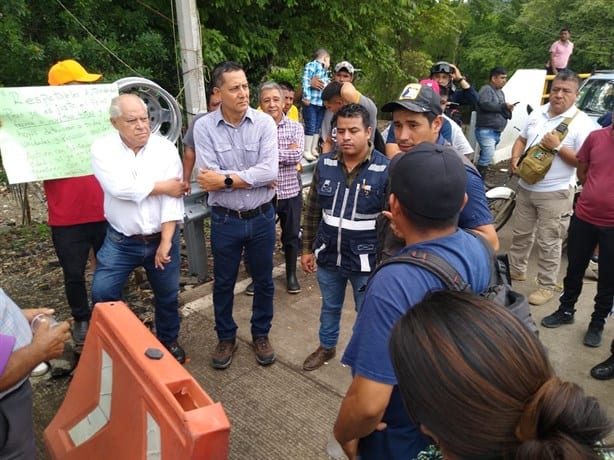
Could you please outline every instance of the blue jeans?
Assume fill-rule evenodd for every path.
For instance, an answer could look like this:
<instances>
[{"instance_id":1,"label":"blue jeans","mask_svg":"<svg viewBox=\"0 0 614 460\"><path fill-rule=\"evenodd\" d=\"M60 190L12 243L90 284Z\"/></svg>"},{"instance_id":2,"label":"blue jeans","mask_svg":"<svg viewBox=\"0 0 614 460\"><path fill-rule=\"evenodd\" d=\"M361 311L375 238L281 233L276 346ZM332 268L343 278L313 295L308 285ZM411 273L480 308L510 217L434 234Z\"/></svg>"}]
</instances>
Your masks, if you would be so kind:
<instances>
[{"instance_id":1,"label":"blue jeans","mask_svg":"<svg viewBox=\"0 0 614 460\"><path fill-rule=\"evenodd\" d=\"M319 133L326 108L324 106L320 106L312 104L308 105L302 105L302 110L304 125L304 131L305 135L313 135Z\"/></svg>"},{"instance_id":2,"label":"blue jeans","mask_svg":"<svg viewBox=\"0 0 614 460\"><path fill-rule=\"evenodd\" d=\"M180 265L179 228L175 230L169 255L171 259L170 263L164 265L164 270L158 269L154 266L155 256L160 240L147 241L126 237L109 226L105 240L103 245L97 254L97 266L92 285L92 299L93 303L116 301L121 299L122 289L130 274L134 269L140 266L144 267L155 298L155 324L157 337L161 342L166 344L176 341L178 337L180 322L178 308L178 300Z\"/></svg>"},{"instance_id":3,"label":"blue jeans","mask_svg":"<svg viewBox=\"0 0 614 460\"><path fill-rule=\"evenodd\" d=\"M501 132L488 128L476 128L475 133L477 141L480 147L480 156L477 165L480 166L489 166L495 153L495 148L500 140Z\"/></svg>"},{"instance_id":4,"label":"blue jeans","mask_svg":"<svg viewBox=\"0 0 614 460\"><path fill-rule=\"evenodd\" d=\"M273 306L274 286L272 278L273 255L276 236L275 231L275 211L272 205L265 212L250 219L241 219L213 208L211 215L211 245L214 262L214 275L213 298L215 318L215 328L220 341L233 340L236 336L237 325L233 318L234 288L236 281L243 248L247 257L254 286L251 323L251 333L253 337L268 336L273 316Z\"/></svg>"},{"instance_id":5,"label":"blue jeans","mask_svg":"<svg viewBox=\"0 0 614 460\"><path fill-rule=\"evenodd\" d=\"M322 298L322 305L320 319L320 328L319 333L320 345L325 348L332 348L337 346L339 334L341 314L342 312L347 282L350 281L352 287L356 311L358 312L361 306L364 293L360 291L366 284L370 274L354 273L345 273L340 269L329 269L318 266L317 271L317 278L321 292Z\"/></svg>"}]
</instances>

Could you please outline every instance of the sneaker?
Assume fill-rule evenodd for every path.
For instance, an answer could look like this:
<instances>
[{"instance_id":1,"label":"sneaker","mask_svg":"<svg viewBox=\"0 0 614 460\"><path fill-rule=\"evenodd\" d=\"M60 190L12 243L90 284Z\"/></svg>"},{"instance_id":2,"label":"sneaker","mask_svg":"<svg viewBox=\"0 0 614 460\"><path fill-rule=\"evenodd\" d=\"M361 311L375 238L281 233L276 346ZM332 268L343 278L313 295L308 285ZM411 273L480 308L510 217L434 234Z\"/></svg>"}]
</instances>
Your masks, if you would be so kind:
<instances>
[{"instance_id":1,"label":"sneaker","mask_svg":"<svg viewBox=\"0 0 614 460\"><path fill-rule=\"evenodd\" d=\"M162 343L165 347L171 354L180 364L184 364L186 359L185 351L183 349L177 342L173 342L169 343Z\"/></svg>"},{"instance_id":2,"label":"sneaker","mask_svg":"<svg viewBox=\"0 0 614 460\"><path fill-rule=\"evenodd\" d=\"M225 369L230 366L232 361L234 352L237 350L238 346L235 339L231 340L219 341L212 355L212 364L213 368L218 369Z\"/></svg>"},{"instance_id":3,"label":"sneaker","mask_svg":"<svg viewBox=\"0 0 614 460\"><path fill-rule=\"evenodd\" d=\"M526 273L519 272L515 271L510 271L510 277L512 280L519 281L524 281L528 278L527 277Z\"/></svg>"},{"instance_id":4,"label":"sneaker","mask_svg":"<svg viewBox=\"0 0 614 460\"><path fill-rule=\"evenodd\" d=\"M255 351L256 357L257 362L261 365L269 365L273 363L276 358L274 350L267 336L262 336L260 337L255 337L253 340L253 346Z\"/></svg>"},{"instance_id":5,"label":"sneaker","mask_svg":"<svg viewBox=\"0 0 614 460\"><path fill-rule=\"evenodd\" d=\"M304 362L303 366L303 370L307 371L311 371L319 368L328 361L335 357L336 353L336 348L326 348L319 346L313 353L308 356Z\"/></svg>"},{"instance_id":6,"label":"sneaker","mask_svg":"<svg viewBox=\"0 0 614 460\"><path fill-rule=\"evenodd\" d=\"M589 325L588 329L584 337L583 342L584 345L590 347L598 347L601 345L603 326L599 326Z\"/></svg>"},{"instance_id":7,"label":"sneaker","mask_svg":"<svg viewBox=\"0 0 614 460\"><path fill-rule=\"evenodd\" d=\"M252 281L247 287L245 291L245 294L248 296L254 296L254 282Z\"/></svg>"},{"instance_id":8,"label":"sneaker","mask_svg":"<svg viewBox=\"0 0 614 460\"><path fill-rule=\"evenodd\" d=\"M552 314L545 317L541 320L541 325L547 328L557 328L561 326L561 325L572 324L574 323L574 313L565 311L559 309Z\"/></svg>"},{"instance_id":9,"label":"sneaker","mask_svg":"<svg viewBox=\"0 0 614 460\"><path fill-rule=\"evenodd\" d=\"M555 294L554 291L549 289L544 288L540 288L535 291L529 295L528 300L530 304L535 305L542 305L553 299Z\"/></svg>"},{"instance_id":10,"label":"sneaker","mask_svg":"<svg viewBox=\"0 0 614 460\"><path fill-rule=\"evenodd\" d=\"M43 362L40 363L32 370L30 374L32 377L36 377L41 376L45 374L49 371L50 367L47 363L43 361Z\"/></svg>"}]
</instances>

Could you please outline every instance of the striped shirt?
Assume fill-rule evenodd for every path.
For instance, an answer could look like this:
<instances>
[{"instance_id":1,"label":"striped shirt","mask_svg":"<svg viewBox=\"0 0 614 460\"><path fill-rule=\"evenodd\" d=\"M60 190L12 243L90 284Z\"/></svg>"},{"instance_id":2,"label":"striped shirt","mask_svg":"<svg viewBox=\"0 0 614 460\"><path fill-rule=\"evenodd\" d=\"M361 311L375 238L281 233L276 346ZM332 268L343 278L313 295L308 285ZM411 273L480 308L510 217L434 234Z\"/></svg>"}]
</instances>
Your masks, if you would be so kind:
<instances>
[{"instance_id":1,"label":"striped shirt","mask_svg":"<svg viewBox=\"0 0 614 460\"><path fill-rule=\"evenodd\" d=\"M303 127L300 123L290 120L287 116L283 115L281 122L277 126L277 136L279 152L279 166L277 186L277 195L278 199L288 199L297 196L301 190L298 178L297 165L301 159L304 146L304 132ZM293 144L297 145L294 149L289 147Z\"/></svg>"},{"instance_id":2,"label":"striped shirt","mask_svg":"<svg viewBox=\"0 0 614 460\"><path fill-rule=\"evenodd\" d=\"M220 206L239 211L252 210L272 200L275 192L269 185L278 178L278 152L275 122L271 116L249 107L237 127L225 121L221 109L199 119L194 125L194 136L197 167L204 169L209 169L220 174L236 174L251 187L246 189L222 189L208 193L208 206Z\"/></svg>"},{"instance_id":3,"label":"striped shirt","mask_svg":"<svg viewBox=\"0 0 614 460\"><path fill-rule=\"evenodd\" d=\"M0 334L16 338L12 351L13 352L30 344L32 340L32 333L27 320L21 310L5 292L0 287ZM29 374L13 386L0 393L0 399L19 387L29 376Z\"/></svg>"}]
</instances>

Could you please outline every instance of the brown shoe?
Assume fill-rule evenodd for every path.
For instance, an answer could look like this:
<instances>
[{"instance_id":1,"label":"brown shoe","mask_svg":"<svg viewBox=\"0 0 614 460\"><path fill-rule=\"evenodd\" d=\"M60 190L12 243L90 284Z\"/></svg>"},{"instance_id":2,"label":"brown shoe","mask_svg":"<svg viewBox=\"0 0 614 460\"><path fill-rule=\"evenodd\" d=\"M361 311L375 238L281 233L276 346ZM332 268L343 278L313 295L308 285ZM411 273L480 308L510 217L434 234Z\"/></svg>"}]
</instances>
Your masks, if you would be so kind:
<instances>
[{"instance_id":1,"label":"brown shoe","mask_svg":"<svg viewBox=\"0 0 614 460\"><path fill-rule=\"evenodd\" d=\"M528 278L527 277L526 273L518 272L511 270L510 272L510 276L511 280L520 281L524 281Z\"/></svg>"},{"instance_id":2,"label":"brown shoe","mask_svg":"<svg viewBox=\"0 0 614 460\"><path fill-rule=\"evenodd\" d=\"M334 347L329 349L319 346L313 353L308 356L304 362L303 366L303 370L307 371L311 371L317 369L331 359L336 356L336 348Z\"/></svg>"},{"instance_id":3,"label":"brown shoe","mask_svg":"<svg viewBox=\"0 0 614 460\"><path fill-rule=\"evenodd\" d=\"M264 366L272 364L276 358L274 350L267 336L263 336L261 337L253 337L253 345L256 355L256 359L259 364Z\"/></svg>"},{"instance_id":4,"label":"brown shoe","mask_svg":"<svg viewBox=\"0 0 614 460\"><path fill-rule=\"evenodd\" d=\"M212 355L212 364L213 368L218 369L225 369L230 366L232 361L234 352L237 350L238 346L235 339L231 340L225 341L220 341L217 345Z\"/></svg>"},{"instance_id":5,"label":"brown shoe","mask_svg":"<svg viewBox=\"0 0 614 460\"><path fill-rule=\"evenodd\" d=\"M528 300L531 305L535 305L537 306L542 305L546 303L555 297L555 293L553 290L540 287L535 291L528 296Z\"/></svg>"}]
</instances>

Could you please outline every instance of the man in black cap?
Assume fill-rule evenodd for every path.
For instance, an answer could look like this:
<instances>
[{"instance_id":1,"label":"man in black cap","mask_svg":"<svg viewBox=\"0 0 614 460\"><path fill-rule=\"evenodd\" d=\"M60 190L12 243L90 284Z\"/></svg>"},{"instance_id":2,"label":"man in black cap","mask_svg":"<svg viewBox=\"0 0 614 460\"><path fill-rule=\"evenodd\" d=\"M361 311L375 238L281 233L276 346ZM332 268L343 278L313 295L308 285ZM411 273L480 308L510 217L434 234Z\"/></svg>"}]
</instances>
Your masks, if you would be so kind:
<instances>
[{"instance_id":1,"label":"man in black cap","mask_svg":"<svg viewBox=\"0 0 614 460\"><path fill-rule=\"evenodd\" d=\"M414 458L427 442L416 425L405 414L388 352L388 341L391 329L397 320L430 290L446 288L439 278L426 269L407 263L395 263L384 266L374 274L367 286L363 303L355 324L352 337L341 362L352 367L354 377L342 403L333 433L351 459L357 451L362 460L386 458L390 460ZM490 275L490 259L485 247L477 238L457 227L459 215L466 201L467 176L461 158L449 147L425 142L416 146L410 154L402 155L390 175L390 218L396 233L404 239L405 246L400 253L406 253L417 250L438 255L450 263L473 288L475 292L481 292L488 286ZM385 429L375 430L379 423L386 423Z\"/></svg>"},{"instance_id":2,"label":"man in black cap","mask_svg":"<svg viewBox=\"0 0 614 460\"><path fill-rule=\"evenodd\" d=\"M391 160L390 171L394 169L401 156L413 154L414 147L422 142L431 142L440 145L448 145L440 133L443 120L439 95L429 86L412 83L405 87L397 100L388 103L383 106L382 111L393 113L393 127L397 143L401 151L406 153L397 155ZM464 170L466 174L466 191L468 200L460 215L458 226L465 229L470 229L478 233L491 243L494 250L498 250L499 242L485 195L484 185L481 177L475 167L462 155L457 154L464 165ZM382 260L397 252L403 246L403 242L394 236L389 228L388 220L381 217L378 220L378 239L379 244L378 259Z\"/></svg>"}]
</instances>

